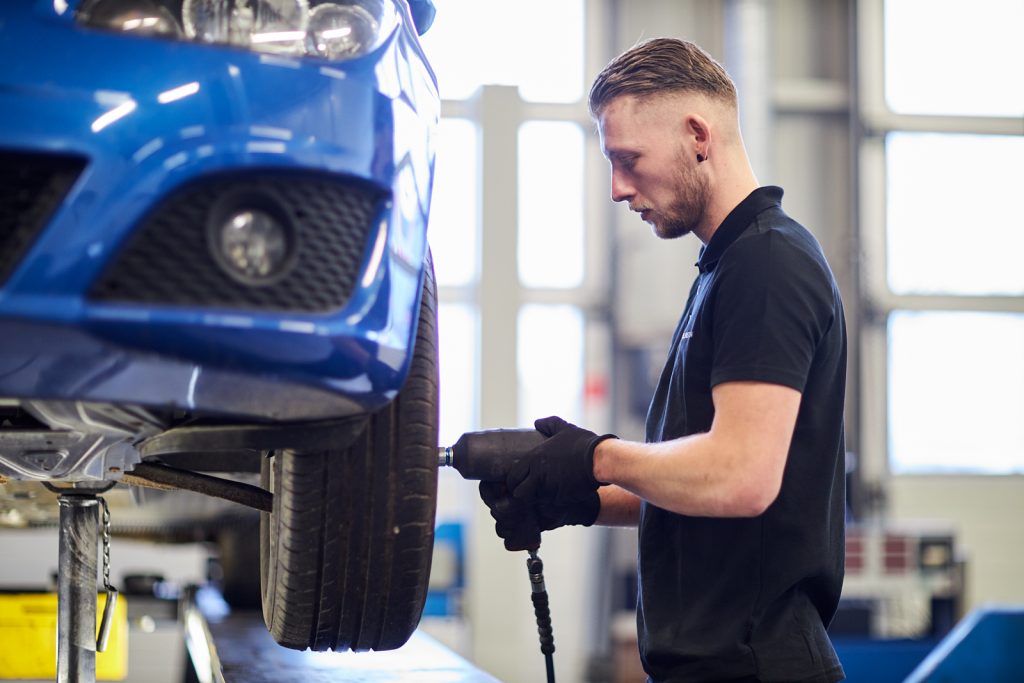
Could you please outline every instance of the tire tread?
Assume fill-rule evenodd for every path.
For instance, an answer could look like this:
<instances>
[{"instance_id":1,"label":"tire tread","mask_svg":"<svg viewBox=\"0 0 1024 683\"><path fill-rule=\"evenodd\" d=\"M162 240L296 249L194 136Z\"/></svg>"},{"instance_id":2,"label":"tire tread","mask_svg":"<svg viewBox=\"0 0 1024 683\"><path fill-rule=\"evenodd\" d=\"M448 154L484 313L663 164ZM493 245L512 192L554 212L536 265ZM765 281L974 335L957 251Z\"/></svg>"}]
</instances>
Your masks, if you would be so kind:
<instances>
[{"instance_id":1,"label":"tire tread","mask_svg":"<svg viewBox=\"0 0 1024 683\"><path fill-rule=\"evenodd\" d=\"M392 650L404 644L419 622L425 600L432 551L437 488L437 360L436 287L428 255L413 359L406 382L393 402L368 418L366 427L344 454L328 449L316 452L282 451L264 464L264 486L268 485L274 468L274 514L261 516L261 575L265 621L275 641L294 649Z\"/></svg>"}]
</instances>

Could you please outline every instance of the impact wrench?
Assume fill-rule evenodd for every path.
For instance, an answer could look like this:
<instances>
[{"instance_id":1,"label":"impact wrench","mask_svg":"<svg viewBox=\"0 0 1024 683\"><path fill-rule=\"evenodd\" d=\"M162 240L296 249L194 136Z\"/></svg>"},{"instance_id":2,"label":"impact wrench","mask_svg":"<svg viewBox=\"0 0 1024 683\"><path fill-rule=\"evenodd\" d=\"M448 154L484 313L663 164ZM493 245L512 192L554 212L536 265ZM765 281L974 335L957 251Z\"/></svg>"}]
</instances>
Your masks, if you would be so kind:
<instances>
[{"instance_id":1,"label":"impact wrench","mask_svg":"<svg viewBox=\"0 0 1024 683\"><path fill-rule=\"evenodd\" d=\"M439 465L452 467L466 479L494 482L504 481L510 469L523 458L530 450L544 441L546 437L534 429L498 429L463 434L453 446L439 448ZM531 597L537 622L541 648L545 660L548 683L555 682L553 659L554 644L548 599L543 573L543 564L537 553L541 542L541 531L535 527L535 533L531 534L527 547L529 555L527 565L531 587Z\"/></svg>"}]
</instances>

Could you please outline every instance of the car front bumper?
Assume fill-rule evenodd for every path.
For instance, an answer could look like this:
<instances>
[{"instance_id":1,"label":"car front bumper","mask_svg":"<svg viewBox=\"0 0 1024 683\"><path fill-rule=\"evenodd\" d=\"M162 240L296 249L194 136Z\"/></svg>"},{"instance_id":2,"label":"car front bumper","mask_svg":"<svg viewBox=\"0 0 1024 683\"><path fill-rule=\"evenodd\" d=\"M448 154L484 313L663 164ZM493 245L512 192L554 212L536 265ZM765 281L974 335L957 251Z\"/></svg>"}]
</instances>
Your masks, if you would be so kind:
<instances>
[{"instance_id":1,"label":"car front bumper","mask_svg":"<svg viewBox=\"0 0 1024 683\"><path fill-rule=\"evenodd\" d=\"M12 257L0 273L0 397L128 403L263 420L323 419L373 410L392 398L403 382L411 353L421 288L434 154L432 136L439 114L438 92L408 21L374 54L344 63L261 55L231 48L132 37L82 29L73 25L73 6L61 13L48 1L0 8L0 62L10 65L0 76L0 154L79 164L70 186L43 211L47 217L2 247ZM171 257L148 296L132 278L117 296L102 287L148 227L162 238L136 262L137 272L147 273L147 256L176 251L178 233L173 220L151 228L156 216L173 199L194 188L247 180L255 175L270 183L310 182L357 188L373 196L346 275L351 282L342 297L298 304L318 284L305 267L285 295L269 300L214 296L221 288L213 281L191 299L178 297L189 283ZM200 247L178 265L195 267ZM186 279L161 289L160 283L172 274ZM337 275L330 263L321 278Z\"/></svg>"}]
</instances>

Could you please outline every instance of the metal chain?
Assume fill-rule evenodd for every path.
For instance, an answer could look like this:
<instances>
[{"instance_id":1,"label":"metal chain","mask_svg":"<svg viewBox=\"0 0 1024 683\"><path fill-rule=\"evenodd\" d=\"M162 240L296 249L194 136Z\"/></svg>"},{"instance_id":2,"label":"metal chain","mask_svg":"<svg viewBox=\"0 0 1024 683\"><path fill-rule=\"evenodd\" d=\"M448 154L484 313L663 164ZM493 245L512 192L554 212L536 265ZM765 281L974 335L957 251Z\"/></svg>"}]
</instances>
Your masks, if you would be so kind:
<instances>
[{"instance_id":1,"label":"metal chain","mask_svg":"<svg viewBox=\"0 0 1024 683\"><path fill-rule=\"evenodd\" d=\"M114 620L114 613L118 598L118 591L110 583L110 545L111 533L110 514L107 502L102 496L97 496L102 507L102 544L103 566L103 584L106 592L106 596L96 642L96 652L102 652L106 650Z\"/></svg>"},{"instance_id":2,"label":"metal chain","mask_svg":"<svg viewBox=\"0 0 1024 683\"><path fill-rule=\"evenodd\" d=\"M104 590L111 590L110 577L110 514L107 502L103 497L98 497L102 506L102 522L103 526L102 533L103 578Z\"/></svg>"}]
</instances>

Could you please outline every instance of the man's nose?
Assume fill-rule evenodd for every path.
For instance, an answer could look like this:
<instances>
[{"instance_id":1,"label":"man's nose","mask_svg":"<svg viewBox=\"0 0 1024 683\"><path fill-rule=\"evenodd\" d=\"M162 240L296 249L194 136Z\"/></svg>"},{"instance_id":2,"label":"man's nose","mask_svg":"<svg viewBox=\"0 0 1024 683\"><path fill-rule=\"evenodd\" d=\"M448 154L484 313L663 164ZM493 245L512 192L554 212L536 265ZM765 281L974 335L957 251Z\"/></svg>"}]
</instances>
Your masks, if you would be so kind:
<instances>
[{"instance_id":1,"label":"man's nose","mask_svg":"<svg viewBox=\"0 0 1024 683\"><path fill-rule=\"evenodd\" d=\"M625 182L619 173L613 172L611 180L611 197L614 202L628 201L635 195L635 191L629 183Z\"/></svg>"}]
</instances>

